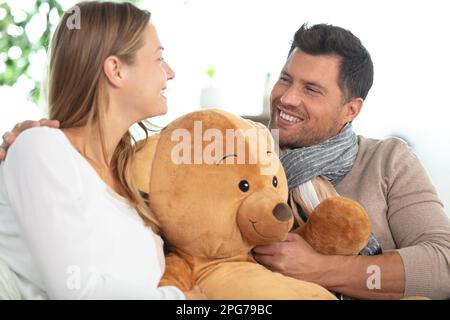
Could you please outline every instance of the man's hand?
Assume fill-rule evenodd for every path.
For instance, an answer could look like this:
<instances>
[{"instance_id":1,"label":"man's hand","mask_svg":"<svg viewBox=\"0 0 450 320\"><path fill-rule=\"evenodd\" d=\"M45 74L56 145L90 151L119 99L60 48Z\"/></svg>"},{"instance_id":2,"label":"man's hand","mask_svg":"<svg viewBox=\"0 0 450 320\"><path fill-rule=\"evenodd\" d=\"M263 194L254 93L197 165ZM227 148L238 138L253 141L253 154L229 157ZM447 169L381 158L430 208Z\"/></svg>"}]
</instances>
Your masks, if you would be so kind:
<instances>
[{"instance_id":1,"label":"man's hand","mask_svg":"<svg viewBox=\"0 0 450 320\"><path fill-rule=\"evenodd\" d=\"M21 133L27 129L34 127L43 126L54 128L59 128L59 121L53 120L42 119L38 121L27 120L22 122L15 125L12 131L4 133L2 137L3 141L0 147L0 161L4 160L6 156L9 147Z\"/></svg>"},{"instance_id":2,"label":"man's hand","mask_svg":"<svg viewBox=\"0 0 450 320\"><path fill-rule=\"evenodd\" d=\"M278 272L291 277L319 284L324 286L322 274L326 269L324 256L315 251L302 237L294 233L289 233L286 240L282 242L272 243L274 244L256 246L253 250L253 255L256 261L273 271Z\"/></svg>"},{"instance_id":3,"label":"man's hand","mask_svg":"<svg viewBox=\"0 0 450 320\"><path fill-rule=\"evenodd\" d=\"M394 251L372 256L351 256L323 255L317 252L302 238L296 234L290 233L285 241L268 245L256 246L253 250L253 255L256 261L264 265L269 269L297 279L312 282L320 285L331 291L338 292L350 297L362 299L398 299L402 297L405 289L405 273L403 263L399 253ZM371 280L378 278L380 287L371 285ZM380 273L372 271L374 266Z\"/></svg>"}]
</instances>

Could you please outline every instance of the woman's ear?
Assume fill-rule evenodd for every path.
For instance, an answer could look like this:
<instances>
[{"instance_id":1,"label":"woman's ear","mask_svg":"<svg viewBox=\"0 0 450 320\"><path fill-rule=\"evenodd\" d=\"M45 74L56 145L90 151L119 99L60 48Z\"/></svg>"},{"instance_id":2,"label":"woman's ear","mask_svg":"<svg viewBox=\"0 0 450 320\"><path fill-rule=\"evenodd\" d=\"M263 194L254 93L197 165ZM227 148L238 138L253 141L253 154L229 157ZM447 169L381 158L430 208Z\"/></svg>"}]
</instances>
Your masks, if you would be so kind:
<instances>
[{"instance_id":1,"label":"woman's ear","mask_svg":"<svg viewBox=\"0 0 450 320\"><path fill-rule=\"evenodd\" d=\"M104 63L103 68L105 74L110 84L115 87L121 87L123 82L124 77L124 65L117 56L111 56L107 57Z\"/></svg>"}]
</instances>

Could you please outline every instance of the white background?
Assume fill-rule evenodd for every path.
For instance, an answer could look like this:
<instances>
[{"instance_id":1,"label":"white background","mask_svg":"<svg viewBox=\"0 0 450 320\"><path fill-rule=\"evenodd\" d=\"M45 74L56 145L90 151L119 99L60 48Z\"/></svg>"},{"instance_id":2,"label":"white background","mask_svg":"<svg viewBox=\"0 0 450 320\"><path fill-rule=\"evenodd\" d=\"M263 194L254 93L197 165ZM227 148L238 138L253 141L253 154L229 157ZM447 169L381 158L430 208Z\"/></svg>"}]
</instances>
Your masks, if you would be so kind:
<instances>
[{"instance_id":1,"label":"white background","mask_svg":"<svg viewBox=\"0 0 450 320\"><path fill-rule=\"evenodd\" d=\"M177 117L199 107L199 98L202 88L210 84L205 70L212 66L217 72L213 84L221 89L223 97L223 108L237 114L252 115L261 113L265 75L270 72L275 80L286 58L294 32L304 23L330 23L349 29L360 38L371 54L375 69L375 81L361 113L354 123L355 131L368 137L381 138L392 135L404 137L410 142L429 173L446 207L450 207L450 100L448 96L450 85L450 48L449 44L450 18L449 2L444 0L414 1L399 0L363 1L350 0L330 1L275 0L265 1L211 0L143 0L141 7L150 10L165 50L165 58L176 72L176 78L168 84L169 111L167 115L155 118L152 122L162 126ZM0 133L9 129L17 122L26 119L38 119L43 115L38 107L26 102L27 81L23 79L13 88L0 88ZM34 57L33 68L35 77L41 76L46 53L42 52ZM11 5L19 8L35 1L10 1ZM76 1L61 1L66 10ZM39 30L39 18L33 29Z\"/></svg>"}]
</instances>

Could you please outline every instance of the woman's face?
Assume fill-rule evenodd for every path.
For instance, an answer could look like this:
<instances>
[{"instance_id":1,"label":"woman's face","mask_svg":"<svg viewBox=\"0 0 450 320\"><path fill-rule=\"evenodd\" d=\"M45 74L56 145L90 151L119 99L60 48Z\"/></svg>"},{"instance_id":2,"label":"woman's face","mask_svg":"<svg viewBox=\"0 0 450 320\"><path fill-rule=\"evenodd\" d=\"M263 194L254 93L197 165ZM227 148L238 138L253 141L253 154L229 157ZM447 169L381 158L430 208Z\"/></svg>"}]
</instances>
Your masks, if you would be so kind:
<instances>
[{"instance_id":1,"label":"woman's face","mask_svg":"<svg viewBox=\"0 0 450 320\"><path fill-rule=\"evenodd\" d=\"M143 46L137 51L134 63L128 67L128 78L125 88L125 102L127 107L131 107L139 120L140 120L167 113L167 100L165 96L166 82L174 78L175 74L162 57L163 50L155 28L150 22L143 33Z\"/></svg>"}]
</instances>

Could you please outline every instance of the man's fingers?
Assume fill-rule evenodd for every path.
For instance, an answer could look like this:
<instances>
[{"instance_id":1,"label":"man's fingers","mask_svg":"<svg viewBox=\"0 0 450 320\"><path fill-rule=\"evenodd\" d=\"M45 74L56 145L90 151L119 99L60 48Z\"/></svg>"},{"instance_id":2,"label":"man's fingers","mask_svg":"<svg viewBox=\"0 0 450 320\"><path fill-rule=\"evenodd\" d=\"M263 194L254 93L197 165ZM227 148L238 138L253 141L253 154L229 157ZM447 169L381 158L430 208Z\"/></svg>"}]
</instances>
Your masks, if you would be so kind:
<instances>
[{"instance_id":1,"label":"man's fingers","mask_svg":"<svg viewBox=\"0 0 450 320\"><path fill-rule=\"evenodd\" d=\"M302 237L301 236L295 233L292 232L288 233L285 241L286 242L292 242L297 240Z\"/></svg>"},{"instance_id":2,"label":"man's fingers","mask_svg":"<svg viewBox=\"0 0 450 320\"><path fill-rule=\"evenodd\" d=\"M2 150L6 152L6 150L7 150L9 145L5 142L3 141L1 145L0 144L0 148L2 148Z\"/></svg>"},{"instance_id":3,"label":"man's fingers","mask_svg":"<svg viewBox=\"0 0 450 320\"><path fill-rule=\"evenodd\" d=\"M15 140L17 135L13 131L11 132L6 132L2 137L3 141L1 147L6 151L9 147Z\"/></svg>"},{"instance_id":4,"label":"man's fingers","mask_svg":"<svg viewBox=\"0 0 450 320\"><path fill-rule=\"evenodd\" d=\"M0 146L0 160L4 160L6 156L7 151L9 147L21 133L27 129L34 127L42 126L46 126L54 128L59 128L59 121L53 120L42 119L38 121L30 120L21 122L15 125L12 131L6 133L2 135L2 143Z\"/></svg>"},{"instance_id":5,"label":"man's fingers","mask_svg":"<svg viewBox=\"0 0 450 320\"><path fill-rule=\"evenodd\" d=\"M37 127L40 125L38 121L29 120L16 124L11 132L7 132L6 140L4 136L3 140L6 145L4 149L7 150L9 146L10 145L14 142L17 136L25 130L33 127Z\"/></svg>"},{"instance_id":6,"label":"man's fingers","mask_svg":"<svg viewBox=\"0 0 450 320\"><path fill-rule=\"evenodd\" d=\"M2 147L4 147L4 146L9 144L9 140L11 135L11 132L5 132L2 136Z\"/></svg>"},{"instance_id":7,"label":"man's fingers","mask_svg":"<svg viewBox=\"0 0 450 320\"><path fill-rule=\"evenodd\" d=\"M19 122L21 123L16 124L12 131L12 133L16 134L17 135L23 131L29 128L35 127L40 125L38 121L30 120L26 120L28 121Z\"/></svg>"},{"instance_id":8,"label":"man's fingers","mask_svg":"<svg viewBox=\"0 0 450 320\"><path fill-rule=\"evenodd\" d=\"M45 126L53 128L59 128L60 124L58 120L49 120L44 118L44 119L39 120L40 126Z\"/></svg>"},{"instance_id":9,"label":"man's fingers","mask_svg":"<svg viewBox=\"0 0 450 320\"><path fill-rule=\"evenodd\" d=\"M253 254L254 259L259 263L264 266L271 270L273 270L275 269L274 260L273 256L256 254Z\"/></svg>"},{"instance_id":10,"label":"man's fingers","mask_svg":"<svg viewBox=\"0 0 450 320\"><path fill-rule=\"evenodd\" d=\"M278 249L277 245L275 244L270 244L268 245L259 245L254 247L252 251L256 254L265 255L273 255L277 253Z\"/></svg>"},{"instance_id":11,"label":"man's fingers","mask_svg":"<svg viewBox=\"0 0 450 320\"><path fill-rule=\"evenodd\" d=\"M11 132L7 132L3 137L4 144L7 144L2 146L6 152L7 148L8 150L9 145L11 145L14 141L18 135L27 129L34 127L45 126L53 128L58 128L60 124L58 120L54 120L42 119L38 121L33 120L29 120L25 121L16 124Z\"/></svg>"}]
</instances>

